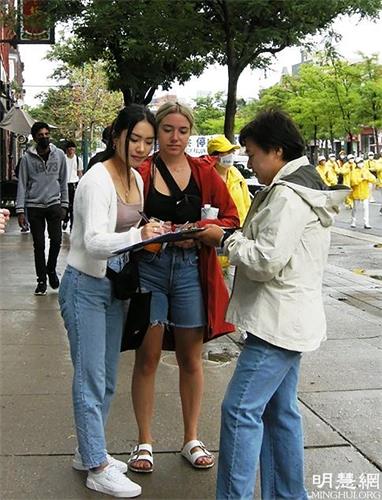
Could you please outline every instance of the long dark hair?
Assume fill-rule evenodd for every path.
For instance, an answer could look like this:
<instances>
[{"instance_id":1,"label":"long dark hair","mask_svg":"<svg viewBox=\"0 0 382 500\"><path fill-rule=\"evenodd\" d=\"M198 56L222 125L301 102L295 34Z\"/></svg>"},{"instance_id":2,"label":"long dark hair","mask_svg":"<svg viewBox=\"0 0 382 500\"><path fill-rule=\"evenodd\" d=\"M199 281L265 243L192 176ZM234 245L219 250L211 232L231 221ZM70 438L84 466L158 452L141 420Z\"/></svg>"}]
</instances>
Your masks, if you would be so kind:
<instances>
[{"instance_id":1,"label":"long dark hair","mask_svg":"<svg viewBox=\"0 0 382 500\"><path fill-rule=\"evenodd\" d=\"M125 157L127 163L128 159L129 143L132 132L137 123L142 121L146 121L153 127L155 136L156 139L156 124L154 115L149 109L142 105L138 104L130 104L130 105L122 109L118 114L111 126L111 131L105 151L101 152L98 161L103 162L113 157L115 153L115 150L113 140L119 137L124 130L127 130L127 133L125 143ZM128 185L130 189L130 165L126 164L128 175Z\"/></svg>"}]
</instances>

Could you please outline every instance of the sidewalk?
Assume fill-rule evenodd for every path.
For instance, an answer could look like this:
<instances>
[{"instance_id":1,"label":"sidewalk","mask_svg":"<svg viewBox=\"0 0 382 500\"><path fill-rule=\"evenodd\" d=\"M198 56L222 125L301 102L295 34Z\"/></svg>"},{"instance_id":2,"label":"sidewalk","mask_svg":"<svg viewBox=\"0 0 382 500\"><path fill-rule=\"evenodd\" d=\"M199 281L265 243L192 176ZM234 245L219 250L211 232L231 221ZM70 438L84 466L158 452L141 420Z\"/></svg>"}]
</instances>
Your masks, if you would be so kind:
<instances>
[{"instance_id":1,"label":"sidewalk","mask_svg":"<svg viewBox=\"0 0 382 500\"><path fill-rule=\"evenodd\" d=\"M334 229L331 254L325 275L324 293L328 323L328 339L317 352L304 355L299 396L305 424L306 486L313 498L340 498L332 496L340 491L359 495L341 498L382 498L382 445L381 337L382 329L382 281L358 274L337 265L344 250L344 263L349 255L361 251L382 262L382 250L374 247L382 238L370 236L366 239L357 239L358 233L352 231L350 235ZM71 459L76 442L72 419L71 386L72 370L66 337L57 302L57 292L49 289L46 297L35 297L33 293L35 282L31 236L20 234L13 219L8 233L0 238L1 265L0 308L1 340L1 499L6 500L54 500L111 498L88 490L84 485L85 474L71 470ZM208 471L195 471L179 454L182 438L182 424L176 365L174 354L164 352L157 375L154 433L155 473L145 475L129 475L143 486L142 499L214 499L216 468ZM235 356L239 351L236 334L206 345L206 356L220 361L205 360L206 387L200 424L200 437L213 452L218 453L220 405L224 392L235 366ZM113 403L108 430L108 451L124 460L135 443L137 433L130 395L130 387L133 353L124 353L121 360L117 395ZM65 234L59 266L60 272L64 269L69 237ZM344 484L362 486L363 490L342 489Z\"/></svg>"}]
</instances>

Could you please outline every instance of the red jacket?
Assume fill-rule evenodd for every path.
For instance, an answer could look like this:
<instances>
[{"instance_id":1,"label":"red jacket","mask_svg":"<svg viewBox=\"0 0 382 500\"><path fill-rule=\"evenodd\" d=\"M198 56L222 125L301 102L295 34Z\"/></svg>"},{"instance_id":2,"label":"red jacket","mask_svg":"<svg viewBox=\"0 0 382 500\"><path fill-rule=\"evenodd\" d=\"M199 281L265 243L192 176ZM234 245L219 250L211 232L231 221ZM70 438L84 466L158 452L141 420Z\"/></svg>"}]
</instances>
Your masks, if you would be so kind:
<instances>
[{"instance_id":1,"label":"red jacket","mask_svg":"<svg viewBox=\"0 0 382 500\"><path fill-rule=\"evenodd\" d=\"M235 330L234 325L225 321L225 316L228 305L229 295L223 277L221 267L217 258L215 249L202 245L200 251L199 268L204 300L207 312L208 324L204 336L204 342ZM234 227L240 225L237 209L229 193L225 184L214 167L217 159L209 156L193 157L186 155L188 161L190 165L192 174L200 190L202 205L207 204L219 208L219 218L202 220L195 223L200 227L211 223L226 227ZM152 161L150 157L138 169L144 181L144 193L146 198L150 189Z\"/></svg>"}]
</instances>

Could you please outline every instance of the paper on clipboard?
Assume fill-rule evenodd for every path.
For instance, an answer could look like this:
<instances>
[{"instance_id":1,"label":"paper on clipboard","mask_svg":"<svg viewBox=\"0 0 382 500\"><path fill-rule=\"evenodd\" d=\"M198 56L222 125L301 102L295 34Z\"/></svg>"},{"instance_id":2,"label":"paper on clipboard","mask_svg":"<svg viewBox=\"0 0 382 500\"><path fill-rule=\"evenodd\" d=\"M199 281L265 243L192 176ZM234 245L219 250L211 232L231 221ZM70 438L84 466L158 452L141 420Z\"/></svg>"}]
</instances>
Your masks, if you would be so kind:
<instances>
[{"instance_id":1,"label":"paper on clipboard","mask_svg":"<svg viewBox=\"0 0 382 500\"><path fill-rule=\"evenodd\" d=\"M128 252L140 250L145 246L149 244L156 243L164 243L180 241L191 238L193 234L197 233L204 230L206 228L190 228L185 230L175 231L169 232L150 239L144 240L140 242L127 247L122 248L112 253L115 255Z\"/></svg>"}]
</instances>

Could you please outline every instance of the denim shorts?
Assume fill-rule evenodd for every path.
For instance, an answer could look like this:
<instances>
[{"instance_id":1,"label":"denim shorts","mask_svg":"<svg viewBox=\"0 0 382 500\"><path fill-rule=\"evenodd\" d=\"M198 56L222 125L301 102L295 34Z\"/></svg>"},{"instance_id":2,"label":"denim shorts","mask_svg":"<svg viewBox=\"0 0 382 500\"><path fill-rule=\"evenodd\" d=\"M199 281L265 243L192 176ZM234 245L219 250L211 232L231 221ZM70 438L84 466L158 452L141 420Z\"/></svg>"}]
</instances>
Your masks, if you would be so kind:
<instances>
[{"instance_id":1,"label":"denim shorts","mask_svg":"<svg viewBox=\"0 0 382 500\"><path fill-rule=\"evenodd\" d=\"M206 315L199 274L198 262L199 258L198 250L194 248L184 249L174 246L167 246L161 253L155 253L144 250L139 253L139 269L141 288L152 292L150 319L150 324L169 324L181 328L194 328L206 326Z\"/></svg>"}]
</instances>

